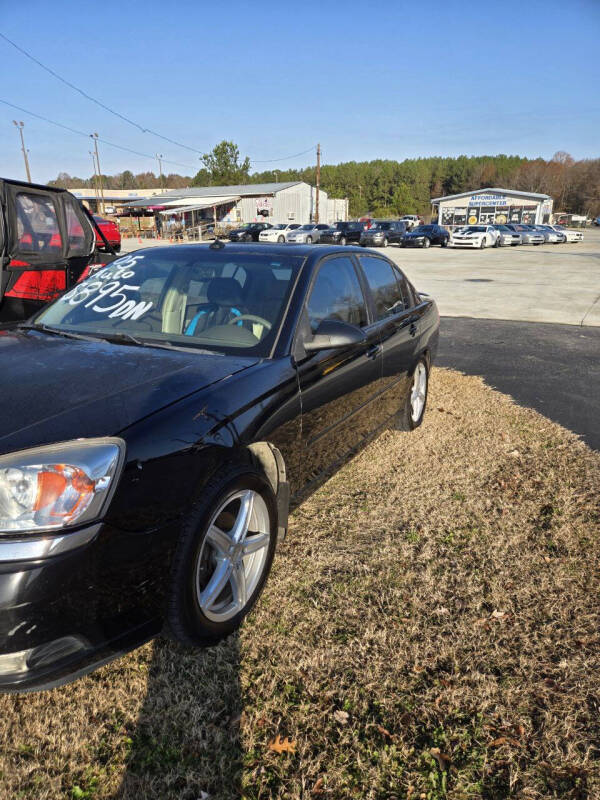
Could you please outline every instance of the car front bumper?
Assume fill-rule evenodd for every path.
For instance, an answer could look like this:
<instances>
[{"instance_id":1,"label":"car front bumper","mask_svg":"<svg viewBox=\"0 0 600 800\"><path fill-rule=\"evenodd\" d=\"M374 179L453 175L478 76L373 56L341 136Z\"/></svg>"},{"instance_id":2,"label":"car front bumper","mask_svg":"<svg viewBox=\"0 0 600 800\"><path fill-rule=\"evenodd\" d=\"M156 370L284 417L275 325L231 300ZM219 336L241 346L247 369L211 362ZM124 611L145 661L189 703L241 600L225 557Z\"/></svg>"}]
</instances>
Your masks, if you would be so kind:
<instances>
[{"instance_id":1,"label":"car front bumper","mask_svg":"<svg viewBox=\"0 0 600 800\"><path fill-rule=\"evenodd\" d=\"M461 240L452 240L452 238L449 242L450 247L480 248L481 244L481 240L477 239L467 240L469 239Z\"/></svg>"},{"instance_id":2,"label":"car front bumper","mask_svg":"<svg viewBox=\"0 0 600 800\"><path fill-rule=\"evenodd\" d=\"M0 692L20 692L47 689L68 682L133 649L159 633L162 626L165 593L168 585L168 564L178 536L178 526L172 525L159 530L131 533L100 523L77 531L43 538L0 538Z\"/></svg>"}]
</instances>

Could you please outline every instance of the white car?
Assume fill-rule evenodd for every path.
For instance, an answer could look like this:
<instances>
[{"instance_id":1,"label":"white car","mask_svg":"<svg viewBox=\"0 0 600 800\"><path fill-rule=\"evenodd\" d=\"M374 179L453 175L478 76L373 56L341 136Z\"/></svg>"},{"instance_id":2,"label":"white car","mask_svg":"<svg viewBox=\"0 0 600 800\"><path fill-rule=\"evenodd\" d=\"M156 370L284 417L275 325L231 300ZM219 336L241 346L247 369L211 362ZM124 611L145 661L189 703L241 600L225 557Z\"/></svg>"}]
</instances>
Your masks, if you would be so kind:
<instances>
[{"instance_id":1,"label":"white car","mask_svg":"<svg viewBox=\"0 0 600 800\"><path fill-rule=\"evenodd\" d=\"M272 242L285 243L288 232L300 228L300 223L291 223L289 224L281 223L260 232L259 237L259 242Z\"/></svg>"},{"instance_id":2,"label":"white car","mask_svg":"<svg viewBox=\"0 0 600 800\"><path fill-rule=\"evenodd\" d=\"M496 246L500 236L499 232L490 225L471 225L459 229L452 233L449 243L450 247L464 247L479 248L492 247Z\"/></svg>"},{"instance_id":3,"label":"white car","mask_svg":"<svg viewBox=\"0 0 600 800\"><path fill-rule=\"evenodd\" d=\"M299 227L298 229L288 232L286 239L288 243L297 243L310 244L318 242L323 230L328 230L331 226L321 223L322 224L309 223Z\"/></svg>"},{"instance_id":4,"label":"white car","mask_svg":"<svg viewBox=\"0 0 600 800\"><path fill-rule=\"evenodd\" d=\"M558 225L547 226L553 230L566 236L566 242L578 242L583 241L584 235L582 231L578 230L568 229L562 226Z\"/></svg>"}]
</instances>

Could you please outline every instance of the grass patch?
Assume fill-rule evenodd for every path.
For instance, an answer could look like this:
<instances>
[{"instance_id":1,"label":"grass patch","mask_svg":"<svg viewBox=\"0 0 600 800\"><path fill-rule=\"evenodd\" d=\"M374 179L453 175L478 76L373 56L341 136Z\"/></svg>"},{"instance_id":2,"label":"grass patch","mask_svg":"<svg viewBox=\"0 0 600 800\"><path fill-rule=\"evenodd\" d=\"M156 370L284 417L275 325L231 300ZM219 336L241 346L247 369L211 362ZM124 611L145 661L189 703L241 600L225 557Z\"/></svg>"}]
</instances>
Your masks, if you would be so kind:
<instances>
[{"instance_id":1,"label":"grass patch","mask_svg":"<svg viewBox=\"0 0 600 800\"><path fill-rule=\"evenodd\" d=\"M73 685L37 695L1 697L0 798L203 798L356 798L484 800L554 798L590 800L600 797L600 638L599 457L567 431L486 387L479 379L435 369L427 419L416 434L385 432L297 510L263 597L240 634L216 648L199 653L158 640ZM277 736L295 741L294 751L275 753L267 745Z\"/></svg>"}]
</instances>

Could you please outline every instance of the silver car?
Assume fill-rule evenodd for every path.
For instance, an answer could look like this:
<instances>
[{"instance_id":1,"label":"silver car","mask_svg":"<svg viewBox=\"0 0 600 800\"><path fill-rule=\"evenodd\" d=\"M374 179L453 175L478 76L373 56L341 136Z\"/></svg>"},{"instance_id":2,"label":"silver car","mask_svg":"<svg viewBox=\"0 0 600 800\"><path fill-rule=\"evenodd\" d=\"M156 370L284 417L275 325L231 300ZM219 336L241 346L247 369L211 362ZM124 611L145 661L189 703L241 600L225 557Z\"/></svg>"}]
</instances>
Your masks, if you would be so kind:
<instances>
[{"instance_id":1,"label":"silver car","mask_svg":"<svg viewBox=\"0 0 600 800\"><path fill-rule=\"evenodd\" d=\"M499 234L496 244L497 247L504 246L516 246L521 244L521 234L513 230L504 224L496 224L492 226Z\"/></svg>"},{"instance_id":2,"label":"silver car","mask_svg":"<svg viewBox=\"0 0 600 800\"><path fill-rule=\"evenodd\" d=\"M289 243L300 243L307 244L316 243L319 241L322 231L330 229L330 226L322 223L318 224L313 223L309 223L287 233L286 241Z\"/></svg>"},{"instance_id":3,"label":"silver car","mask_svg":"<svg viewBox=\"0 0 600 800\"><path fill-rule=\"evenodd\" d=\"M545 243L545 238L543 234L532 226L515 223L509 223L505 226L514 232L521 234L521 245L540 245Z\"/></svg>"},{"instance_id":4,"label":"silver car","mask_svg":"<svg viewBox=\"0 0 600 800\"><path fill-rule=\"evenodd\" d=\"M552 243L556 244L565 242L567 238L564 233L555 230L552 226L548 225L541 224L533 226L537 230L543 234L547 243Z\"/></svg>"}]
</instances>

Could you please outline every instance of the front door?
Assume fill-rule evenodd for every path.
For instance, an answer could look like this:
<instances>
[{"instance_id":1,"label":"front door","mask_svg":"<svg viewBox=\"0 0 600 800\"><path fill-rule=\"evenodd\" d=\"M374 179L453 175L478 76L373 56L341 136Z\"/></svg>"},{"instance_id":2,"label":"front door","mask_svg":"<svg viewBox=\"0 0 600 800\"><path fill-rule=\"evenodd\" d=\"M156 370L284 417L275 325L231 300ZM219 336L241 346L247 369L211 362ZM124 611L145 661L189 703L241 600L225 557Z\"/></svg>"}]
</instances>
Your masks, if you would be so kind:
<instances>
[{"instance_id":1,"label":"front door","mask_svg":"<svg viewBox=\"0 0 600 800\"><path fill-rule=\"evenodd\" d=\"M365 298L353 259L348 256L326 257L319 266L306 303L304 325L314 334L320 322L325 319L341 320L361 327L366 332L367 340L357 345L313 353L299 360L298 369L302 408L302 448L304 456L304 483L309 483L334 464L340 461L366 437L382 420L382 410L378 407L377 394L381 390L382 367L380 338L377 326L371 325Z\"/></svg>"}]
</instances>

